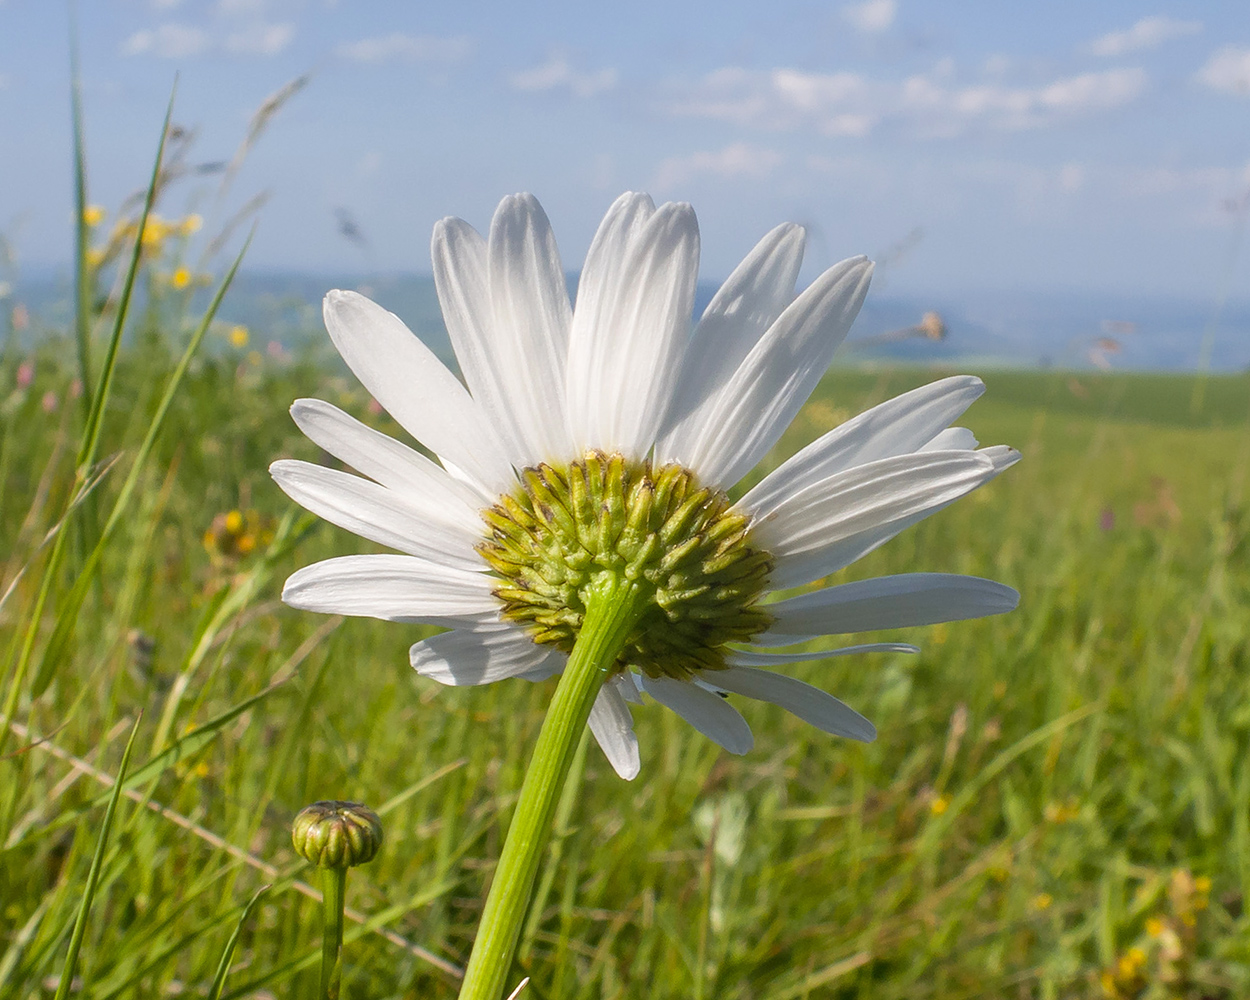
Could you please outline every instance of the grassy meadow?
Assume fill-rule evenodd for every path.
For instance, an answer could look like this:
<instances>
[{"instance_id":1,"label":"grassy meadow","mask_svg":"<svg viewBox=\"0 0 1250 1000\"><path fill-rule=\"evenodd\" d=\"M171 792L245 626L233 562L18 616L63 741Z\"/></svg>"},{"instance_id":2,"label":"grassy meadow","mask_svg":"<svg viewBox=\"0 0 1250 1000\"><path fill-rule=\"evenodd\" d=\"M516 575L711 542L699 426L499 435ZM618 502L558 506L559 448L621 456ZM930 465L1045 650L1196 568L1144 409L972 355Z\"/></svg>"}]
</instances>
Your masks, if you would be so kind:
<instances>
[{"instance_id":1,"label":"grassy meadow","mask_svg":"<svg viewBox=\"0 0 1250 1000\"><path fill-rule=\"evenodd\" d=\"M989 486L909 531L842 574L847 579L918 570L982 574L1016 586L1022 605L1007 617L847 639L905 639L923 653L839 657L792 668L870 716L881 734L871 746L830 738L769 705L740 704L757 737L753 753L732 758L654 702L634 712L644 763L637 781L619 781L593 743L579 754L517 962L532 997L794 1000L801 998L1235 998L1250 992L1250 617L1250 378L988 371L988 391L965 421L984 443L1013 443L1025 460ZM0 997L41 998L56 994L88 881L95 882L69 994L104 1000L208 995L229 937L239 930L222 997L314 996L321 935L314 874L292 851L289 824L300 807L321 798L361 799L382 814L387 840L377 859L351 874L345 995L363 998L452 998L552 682L451 690L414 676L406 659L419 627L296 613L277 600L283 579L298 566L368 545L293 508L265 472L274 457L321 458L285 414L296 396L325 397L380 428L400 433L325 351L266 350L263 333L216 325L188 369L111 531L106 526L191 330L173 288L152 296L120 352L99 438L100 483L68 515L84 418L73 339L53 335L25 354L11 341L0 362L1 695L14 713L0 753ZM766 466L857 411L946 372L834 368ZM96 873L88 878L122 752L138 719L127 778ZM263 884L273 886L243 921L244 907Z\"/></svg>"}]
</instances>

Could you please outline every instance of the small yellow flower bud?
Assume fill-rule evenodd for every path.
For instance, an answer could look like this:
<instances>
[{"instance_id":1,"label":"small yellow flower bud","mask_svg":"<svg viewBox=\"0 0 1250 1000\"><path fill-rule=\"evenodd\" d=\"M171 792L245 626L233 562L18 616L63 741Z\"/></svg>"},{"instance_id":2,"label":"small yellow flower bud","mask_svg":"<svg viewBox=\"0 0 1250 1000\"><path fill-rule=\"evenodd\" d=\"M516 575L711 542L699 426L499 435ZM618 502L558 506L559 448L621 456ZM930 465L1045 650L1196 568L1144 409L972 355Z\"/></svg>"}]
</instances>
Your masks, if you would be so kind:
<instances>
[{"instance_id":1,"label":"small yellow flower bud","mask_svg":"<svg viewBox=\"0 0 1250 1000\"><path fill-rule=\"evenodd\" d=\"M191 273L186 267L180 267L173 272L170 280L173 287L180 290L185 288L190 284L191 278Z\"/></svg>"},{"instance_id":2,"label":"small yellow flower bud","mask_svg":"<svg viewBox=\"0 0 1250 1000\"><path fill-rule=\"evenodd\" d=\"M249 338L249 332L246 326L239 324L232 326L229 332L229 338L232 345L237 348L242 348L247 345Z\"/></svg>"}]
</instances>

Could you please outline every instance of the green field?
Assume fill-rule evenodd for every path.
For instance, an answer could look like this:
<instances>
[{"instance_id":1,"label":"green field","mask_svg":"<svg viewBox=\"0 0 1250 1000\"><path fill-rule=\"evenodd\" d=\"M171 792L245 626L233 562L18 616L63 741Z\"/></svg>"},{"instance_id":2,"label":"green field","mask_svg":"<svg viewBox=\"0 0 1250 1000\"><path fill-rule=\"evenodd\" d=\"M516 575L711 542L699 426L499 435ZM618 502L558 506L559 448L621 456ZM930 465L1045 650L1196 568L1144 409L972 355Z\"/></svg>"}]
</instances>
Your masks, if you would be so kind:
<instances>
[{"instance_id":1,"label":"green field","mask_svg":"<svg viewBox=\"0 0 1250 1000\"><path fill-rule=\"evenodd\" d=\"M634 783L619 781L593 743L576 766L518 961L535 998L1242 997L1250 990L1250 928L1242 905L1250 884L1250 378L993 372L967 423L984 443L1012 443L1025 459L1004 476L854 565L846 578L919 570L983 574L1018 588L1021 608L1000 618L872 636L919 643L924 653L843 657L793 668L870 716L881 735L868 746L828 737L768 705L741 705L757 736L752 754L732 758L655 703L634 710L644 764ZM72 393L74 345L55 339L25 358L10 348L0 363L0 532L4 588L25 571L0 609L3 690L17 707L0 761L0 997L53 996L124 745L140 712L128 796L120 799L76 967L83 997L204 996L243 907L261 884L275 884L243 926L224 996L314 996L320 939L318 904L296 890L315 875L292 852L288 826L301 806L320 798L361 799L382 813L387 842L375 862L352 872L348 902L368 923L350 923L344 990L349 997L452 997L552 682L451 690L413 675L405 652L420 628L296 613L277 601L283 578L296 567L367 544L295 511L265 472L274 457L320 458L285 415L296 396L325 397L385 430L398 431L323 354L274 358L222 343L194 361L77 615L59 616L113 506L177 356L154 316L121 355L98 455L116 463L71 517L36 629L29 629L52 544L40 546L70 499L83 409ZM834 369L766 466L847 416L946 371Z\"/></svg>"}]
</instances>

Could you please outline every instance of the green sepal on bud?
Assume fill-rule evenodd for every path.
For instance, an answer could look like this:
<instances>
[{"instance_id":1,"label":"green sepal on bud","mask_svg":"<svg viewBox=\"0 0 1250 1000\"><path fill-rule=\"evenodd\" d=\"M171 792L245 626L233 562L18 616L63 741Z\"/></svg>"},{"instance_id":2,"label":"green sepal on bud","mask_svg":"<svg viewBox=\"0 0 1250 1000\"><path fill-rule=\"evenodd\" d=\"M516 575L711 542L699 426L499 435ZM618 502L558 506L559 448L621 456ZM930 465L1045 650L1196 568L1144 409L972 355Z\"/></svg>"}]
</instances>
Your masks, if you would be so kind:
<instances>
[{"instance_id":1,"label":"green sepal on bud","mask_svg":"<svg viewBox=\"0 0 1250 1000\"><path fill-rule=\"evenodd\" d=\"M383 832L380 820L376 813L362 804L348 801L320 801L306 807L297 814L292 827L292 842L298 854L317 867L328 869L345 869L366 863L375 856L383 841Z\"/></svg>"}]
</instances>

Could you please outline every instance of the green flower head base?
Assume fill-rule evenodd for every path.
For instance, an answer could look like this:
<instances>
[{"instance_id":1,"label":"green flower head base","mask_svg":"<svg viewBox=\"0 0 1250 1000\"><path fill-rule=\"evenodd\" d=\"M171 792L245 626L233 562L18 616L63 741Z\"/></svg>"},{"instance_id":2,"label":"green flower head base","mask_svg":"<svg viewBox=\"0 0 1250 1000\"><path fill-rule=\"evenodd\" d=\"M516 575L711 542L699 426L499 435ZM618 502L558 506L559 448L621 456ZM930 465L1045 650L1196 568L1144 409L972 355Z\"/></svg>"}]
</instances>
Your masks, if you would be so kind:
<instances>
[{"instance_id":1,"label":"green flower head base","mask_svg":"<svg viewBox=\"0 0 1250 1000\"><path fill-rule=\"evenodd\" d=\"M767 553L751 545L749 516L733 508L723 491L699 486L693 473L676 464L657 467L592 450L563 469L544 464L523 471L519 489L482 513L492 536L477 549L504 583L493 592L503 603L503 617L524 627L535 640L571 652L585 615L587 590L606 574L634 583L641 610L612 673L635 667L650 676L689 680L701 670L724 669L727 643L746 643L769 627L771 617L756 603L765 590L772 563Z\"/></svg>"}]
</instances>

